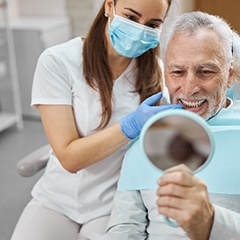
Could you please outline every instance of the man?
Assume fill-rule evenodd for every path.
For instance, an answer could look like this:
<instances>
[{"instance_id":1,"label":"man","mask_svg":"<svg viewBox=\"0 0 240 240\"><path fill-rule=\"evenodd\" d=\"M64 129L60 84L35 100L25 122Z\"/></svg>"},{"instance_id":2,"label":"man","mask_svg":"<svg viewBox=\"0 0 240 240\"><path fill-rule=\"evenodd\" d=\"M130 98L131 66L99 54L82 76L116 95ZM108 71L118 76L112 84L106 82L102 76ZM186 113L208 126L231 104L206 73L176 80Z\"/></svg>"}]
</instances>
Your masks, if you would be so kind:
<instances>
[{"instance_id":1,"label":"man","mask_svg":"<svg viewBox=\"0 0 240 240\"><path fill-rule=\"evenodd\" d=\"M184 165L180 165L167 170L158 181L158 189L144 190L144 187L128 189L122 187L122 182L132 182L134 177L126 176L126 172L122 169L118 190L115 196L114 205L107 232L101 239L123 240L127 239L138 240L146 239L150 240L165 239L169 240L174 239L210 240L217 239L238 239L240 235L240 194L210 194L205 183L199 178L193 175L190 169ZM165 77L165 83L169 91L171 103L181 103L185 109L198 114L206 120L210 121L221 112L231 106L232 102L226 95L226 91L231 85L237 71L234 67L238 67L239 63L233 63L234 41L240 43L238 37L224 20L218 17L199 12L193 12L184 14L176 18L168 30L162 43L162 49ZM128 156L135 156L131 153L138 143L138 138L130 147L126 155L123 167L127 169L131 161ZM163 220L163 215L176 221L179 227L175 228L168 226ZM142 181L147 180L147 176L142 176ZM147 169L142 171L147 174Z\"/></svg>"}]
</instances>

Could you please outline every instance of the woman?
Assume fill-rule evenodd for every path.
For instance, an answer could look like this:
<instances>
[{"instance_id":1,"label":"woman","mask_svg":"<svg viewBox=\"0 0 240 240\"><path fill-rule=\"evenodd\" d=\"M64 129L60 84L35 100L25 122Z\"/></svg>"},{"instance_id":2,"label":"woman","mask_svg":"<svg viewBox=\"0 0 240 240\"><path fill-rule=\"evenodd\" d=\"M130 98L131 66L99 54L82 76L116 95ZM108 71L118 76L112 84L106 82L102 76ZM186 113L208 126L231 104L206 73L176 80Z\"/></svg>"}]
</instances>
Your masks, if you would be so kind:
<instances>
[{"instance_id":1,"label":"woman","mask_svg":"<svg viewBox=\"0 0 240 240\"><path fill-rule=\"evenodd\" d=\"M157 60L160 29L171 2L170 0L114 0L105 0L86 38L76 38L70 41L48 49L40 56L34 78L32 97L32 105L39 109L46 134L53 150L43 177L36 184L32 192L33 198L25 209L14 232L12 240L21 239L47 240L76 239L84 237L95 239L99 233L104 231L112 206L112 202L126 145L130 140L138 136L142 126L148 118L157 112L167 109L180 107L179 105L163 106L152 106L161 99L161 71Z\"/></svg>"}]
</instances>

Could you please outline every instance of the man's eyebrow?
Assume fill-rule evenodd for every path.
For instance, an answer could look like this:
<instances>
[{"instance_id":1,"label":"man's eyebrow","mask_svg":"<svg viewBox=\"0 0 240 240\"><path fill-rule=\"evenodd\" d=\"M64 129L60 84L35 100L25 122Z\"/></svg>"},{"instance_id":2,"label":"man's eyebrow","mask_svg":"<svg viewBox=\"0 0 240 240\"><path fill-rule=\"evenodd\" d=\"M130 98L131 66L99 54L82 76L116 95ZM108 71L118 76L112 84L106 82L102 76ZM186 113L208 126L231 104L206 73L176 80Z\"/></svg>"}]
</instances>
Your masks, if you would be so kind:
<instances>
[{"instance_id":1,"label":"man's eyebrow","mask_svg":"<svg viewBox=\"0 0 240 240\"><path fill-rule=\"evenodd\" d=\"M128 10L132 12L140 17L142 17L142 14L131 8L125 7L124 9ZM155 21L163 23L163 20L161 19L151 19L151 21Z\"/></svg>"},{"instance_id":2,"label":"man's eyebrow","mask_svg":"<svg viewBox=\"0 0 240 240\"><path fill-rule=\"evenodd\" d=\"M178 65L172 64L168 66L167 67L168 70L177 69L182 70L187 68L187 67L183 65Z\"/></svg>"},{"instance_id":3,"label":"man's eyebrow","mask_svg":"<svg viewBox=\"0 0 240 240\"><path fill-rule=\"evenodd\" d=\"M216 64L212 63L205 63L203 64L202 64L195 66L195 69L199 69L208 68L215 70L219 70L219 68ZM187 66L174 64L172 64L168 66L167 67L168 70L177 69L182 70L187 68Z\"/></svg>"},{"instance_id":4,"label":"man's eyebrow","mask_svg":"<svg viewBox=\"0 0 240 240\"><path fill-rule=\"evenodd\" d=\"M219 68L216 64L212 63L204 63L206 64L201 64L195 67L198 69L207 68L209 68L215 70L219 70Z\"/></svg>"}]
</instances>

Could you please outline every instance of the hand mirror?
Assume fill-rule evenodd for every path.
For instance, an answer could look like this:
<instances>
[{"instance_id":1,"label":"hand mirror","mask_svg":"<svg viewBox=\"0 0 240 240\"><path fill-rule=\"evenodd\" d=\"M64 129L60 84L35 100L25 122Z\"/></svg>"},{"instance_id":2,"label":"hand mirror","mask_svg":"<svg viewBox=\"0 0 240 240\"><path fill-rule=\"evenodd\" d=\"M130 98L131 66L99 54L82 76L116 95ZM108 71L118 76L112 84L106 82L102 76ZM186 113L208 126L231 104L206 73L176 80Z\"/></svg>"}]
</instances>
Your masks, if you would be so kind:
<instances>
[{"instance_id":1,"label":"hand mirror","mask_svg":"<svg viewBox=\"0 0 240 240\"><path fill-rule=\"evenodd\" d=\"M185 110L175 109L177 110L169 110L161 112L155 115L147 121L142 130L140 136L140 144L146 157L154 167L156 167L162 174L167 169L180 164L184 164L190 168L195 173L204 168L209 162L213 153L214 148L214 144L212 135L208 125L203 118L192 112ZM175 221L165 217L165 221L171 226L176 227L178 226Z\"/></svg>"}]
</instances>

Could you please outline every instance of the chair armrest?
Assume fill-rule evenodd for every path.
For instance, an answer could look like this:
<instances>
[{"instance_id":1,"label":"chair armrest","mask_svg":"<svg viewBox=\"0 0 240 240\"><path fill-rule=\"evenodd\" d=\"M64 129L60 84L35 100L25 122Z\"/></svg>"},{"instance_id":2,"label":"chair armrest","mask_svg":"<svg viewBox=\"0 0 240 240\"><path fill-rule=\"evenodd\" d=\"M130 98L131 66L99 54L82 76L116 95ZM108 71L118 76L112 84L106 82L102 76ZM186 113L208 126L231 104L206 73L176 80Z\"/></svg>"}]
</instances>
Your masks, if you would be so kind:
<instances>
[{"instance_id":1,"label":"chair armrest","mask_svg":"<svg viewBox=\"0 0 240 240\"><path fill-rule=\"evenodd\" d=\"M49 158L51 149L50 145L49 144L39 148L22 159L17 163L17 171L20 175L24 177L28 177L32 176L38 172L45 167Z\"/></svg>"}]
</instances>

